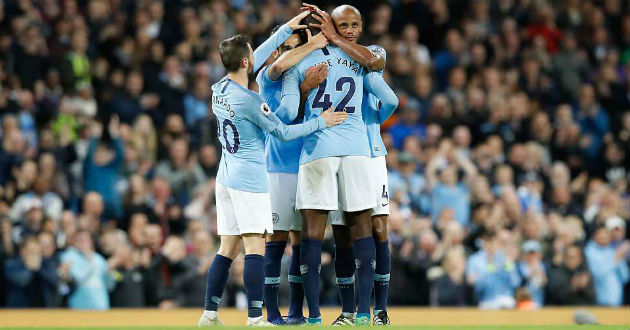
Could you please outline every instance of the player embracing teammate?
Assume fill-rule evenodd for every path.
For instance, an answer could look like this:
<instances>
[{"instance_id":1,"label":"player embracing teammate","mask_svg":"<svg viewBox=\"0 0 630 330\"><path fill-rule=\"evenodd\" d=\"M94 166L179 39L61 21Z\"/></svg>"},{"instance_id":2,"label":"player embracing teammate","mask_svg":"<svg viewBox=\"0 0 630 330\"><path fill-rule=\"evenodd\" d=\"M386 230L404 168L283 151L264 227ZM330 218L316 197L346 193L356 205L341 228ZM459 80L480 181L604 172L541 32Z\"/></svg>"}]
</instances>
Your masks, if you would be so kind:
<instances>
[{"instance_id":1,"label":"player embracing teammate","mask_svg":"<svg viewBox=\"0 0 630 330\"><path fill-rule=\"evenodd\" d=\"M245 244L246 255L244 277L249 306L248 325L294 324L322 324L319 307L321 256L321 246L330 211L342 211L334 224L337 249L335 265L344 311L333 325L354 323L361 325L370 324L370 300L376 282L376 300L374 325L389 324L385 307L389 277L389 256L386 225L388 210L387 176L384 159L385 151L380 135L380 124L397 108L398 100L378 71L384 68L385 54L380 47L364 47L356 44L361 32L361 15L353 6L339 6L330 16L314 6L304 4L307 10L280 28L251 56L244 52L224 58L225 49L233 44L252 52L236 37L223 41L220 54L229 76L213 86L213 111L219 120L219 134L223 147L222 167L217 178L217 214L221 248L208 272L205 310L199 325L219 324L216 312L232 258L239 252L241 239ZM293 251L289 273L291 304L287 320L282 319L277 306L277 289L280 278L280 260L290 237ZM264 60L267 64L257 76L263 103L257 94L246 89L248 80L235 84L237 78L255 72ZM241 117L242 129L256 133L241 136L239 127L230 120ZM269 322L262 320L262 284ZM239 147L245 140L250 149L248 154L238 157ZM307 301L309 316L306 320L302 314L303 295ZM359 304L355 307L354 278L358 283ZM266 132L265 141L266 157L261 153L262 131ZM240 185L243 175L253 182ZM260 175L261 165L267 169L268 176ZM307 24L310 29L295 33ZM302 137L292 142L284 140ZM259 113L250 109L260 107Z\"/></svg>"},{"instance_id":2,"label":"player embracing teammate","mask_svg":"<svg viewBox=\"0 0 630 330\"><path fill-rule=\"evenodd\" d=\"M332 44L310 54L284 74L281 105L276 112L289 114L288 119L296 117L300 102L300 85L308 68L322 64L328 67L328 76L317 89L310 92L303 103L305 120L313 118L332 105L336 110L348 113L348 119L341 125L304 137L299 169L296 206L302 212L303 222L300 249L300 269L309 312L308 322L312 324L322 323L319 305L321 257L321 245L330 211L342 210L346 227L344 256L337 256L349 261L345 263L347 276L336 276L347 279L347 285L356 279L359 296L359 301L354 318L354 297L344 305L352 307L350 319L359 324L370 324L370 302L374 285L376 262L376 244L373 236L372 213L380 199L372 179L372 152L363 113L364 92L373 95L381 101L381 107L375 109L388 114L397 107L397 98L378 73L371 70L371 66L385 59L366 48L356 44L361 31L361 18L357 10L350 6L341 6L334 10L334 16L339 17L338 28L345 36L339 39L328 14L318 10L313 16L318 22L309 26L321 29ZM337 269L341 263L336 262Z\"/></svg>"},{"instance_id":3,"label":"player embracing teammate","mask_svg":"<svg viewBox=\"0 0 630 330\"><path fill-rule=\"evenodd\" d=\"M375 300L373 325L386 325L390 323L386 308L388 295L391 263L388 238L387 223L389 212L389 187L385 156L387 152L380 133L380 125L391 116L396 106L384 106L377 96L364 90L362 108L362 113L370 145L371 161L369 172L371 183L376 189L373 191L376 205L372 210L372 232L376 247L374 285L374 294ZM362 31L362 20L359 11L351 6L339 6L332 11L331 15L310 4L304 4L304 8L317 12L318 25L329 40L342 49L360 64L382 75L386 59L386 52L382 47L375 45L364 47L357 44ZM369 304L369 300L359 300L359 314L355 316L355 295L354 278L355 266L352 246L347 246L350 241L349 232L342 213L334 211L329 213L329 222L333 228L336 252L335 261L335 269L342 306L342 312L332 325L366 324L365 316L360 312L366 308L360 304Z\"/></svg>"},{"instance_id":4,"label":"player embracing teammate","mask_svg":"<svg viewBox=\"0 0 630 330\"><path fill-rule=\"evenodd\" d=\"M222 155L216 182L217 230L221 239L219 249L208 271L204 312L199 321L199 326L221 325L218 315L218 308L226 284L231 263L244 245L245 255L243 278L248 304L248 315L247 324L251 326L267 326L272 324L263 319L262 312L263 300L265 233L273 233L273 226L264 151L265 134L270 134L282 140L296 139L330 126L339 124L347 118L346 114L327 111L300 124L287 126L272 112L270 106L256 93L248 89L250 78L263 62L260 58L267 59L276 48L288 38L292 31L300 27L297 23L301 18L297 16L254 52L246 39L239 35L223 41L220 46L220 56L228 75L212 86L212 110L218 122L218 135L222 145Z\"/></svg>"}]
</instances>

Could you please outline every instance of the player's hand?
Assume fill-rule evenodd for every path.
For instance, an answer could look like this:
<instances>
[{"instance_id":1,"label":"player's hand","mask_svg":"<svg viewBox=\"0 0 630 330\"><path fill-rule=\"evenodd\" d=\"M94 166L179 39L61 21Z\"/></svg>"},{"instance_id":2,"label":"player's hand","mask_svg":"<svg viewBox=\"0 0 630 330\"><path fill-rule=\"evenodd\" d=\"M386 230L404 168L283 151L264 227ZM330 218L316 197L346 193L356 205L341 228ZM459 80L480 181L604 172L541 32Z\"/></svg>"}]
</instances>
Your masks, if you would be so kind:
<instances>
[{"instance_id":1,"label":"player's hand","mask_svg":"<svg viewBox=\"0 0 630 330\"><path fill-rule=\"evenodd\" d=\"M348 118L348 114L347 113L342 111L338 112L333 112L333 108L332 107L321 113L321 115L324 119L326 123L327 127L338 125L342 123Z\"/></svg>"},{"instance_id":2,"label":"player's hand","mask_svg":"<svg viewBox=\"0 0 630 330\"><path fill-rule=\"evenodd\" d=\"M315 5L306 3L302 3L300 10L314 11L318 12L321 11L319 7Z\"/></svg>"},{"instance_id":3,"label":"player's hand","mask_svg":"<svg viewBox=\"0 0 630 330\"><path fill-rule=\"evenodd\" d=\"M332 20L330 16L327 12L319 10L317 13L319 15L313 15L313 19L314 18L321 23L320 24L314 23L310 23L310 27L319 28L329 41L335 44L341 37L337 32L333 24Z\"/></svg>"},{"instance_id":4,"label":"player's hand","mask_svg":"<svg viewBox=\"0 0 630 330\"><path fill-rule=\"evenodd\" d=\"M328 67L324 64L319 64L321 65L314 66L307 69L305 73L305 78L300 86L301 90L307 92L313 89L318 87L327 78L328 72Z\"/></svg>"},{"instance_id":5,"label":"player's hand","mask_svg":"<svg viewBox=\"0 0 630 330\"><path fill-rule=\"evenodd\" d=\"M310 30L306 29L307 40L307 44L312 46L314 50L315 49L320 49L328 45L328 40L324 34L323 33L317 34L317 35L313 37Z\"/></svg>"},{"instance_id":6,"label":"player's hand","mask_svg":"<svg viewBox=\"0 0 630 330\"><path fill-rule=\"evenodd\" d=\"M299 14L290 20L286 23L292 30L305 29L307 28L307 25L303 25L299 22L311 13L308 11L304 11Z\"/></svg>"}]
</instances>

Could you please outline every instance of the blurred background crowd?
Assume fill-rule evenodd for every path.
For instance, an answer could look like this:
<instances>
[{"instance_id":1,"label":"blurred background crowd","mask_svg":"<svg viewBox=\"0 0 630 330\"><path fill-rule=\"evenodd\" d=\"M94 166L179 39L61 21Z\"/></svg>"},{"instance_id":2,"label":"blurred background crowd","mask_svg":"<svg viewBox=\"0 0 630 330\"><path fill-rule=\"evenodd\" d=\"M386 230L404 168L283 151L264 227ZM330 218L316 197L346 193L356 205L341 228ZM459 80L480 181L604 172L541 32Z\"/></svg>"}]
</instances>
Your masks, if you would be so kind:
<instances>
[{"instance_id":1,"label":"blurred background crowd","mask_svg":"<svg viewBox=\"0 0 630 330\"><path fill-rule=\"evenodd\" d=\"M630 206L630 3L620 0L344 0L360 8L364 21L362 44L381 44L389 55L385 77L401 99L398 111L382 128L390 174L392 269L390 303L396 305L466 306L531 309L546 305L619 305L630 302L628 225ZM202 307L206 272L216 250L214 180L220 156L214 118L207 115L210 86L224 75L217 47L220 41L240 32L251 37L255 46L263 42L272 28L299 13L299 0L3 0L0 9L0 306L96 308L157 306L162 307ZM322 301L330 306L338 303L332 260L335 251L329 238L322 259ZM229 306L247 307L241 278L242 259L235 260L224 301ZM314 2L327 10L341 2Z\"/></svg>"}]
</instances>

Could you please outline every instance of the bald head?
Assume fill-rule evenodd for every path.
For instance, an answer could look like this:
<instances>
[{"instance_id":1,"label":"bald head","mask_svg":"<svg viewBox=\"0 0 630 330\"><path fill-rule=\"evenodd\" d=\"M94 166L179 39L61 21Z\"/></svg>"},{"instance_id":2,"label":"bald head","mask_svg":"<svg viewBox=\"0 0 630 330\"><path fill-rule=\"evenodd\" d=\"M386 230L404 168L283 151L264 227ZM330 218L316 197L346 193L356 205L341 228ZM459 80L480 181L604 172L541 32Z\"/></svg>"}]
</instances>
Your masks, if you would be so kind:
<instances>
[{"instance_id":1,"label":"bald head","mask_svg":"<svg viewBox=\"0 0 630 330\"><path fill-rule=\"evenodd\" d=\"M349 41L356 43L358 40L362 31L362 25L361 14L355 7L348 5L342 5L335 8L331 13L331 17L338 33Z\"/></svg>"},{"instance_id":2,"label":"bald head","mask_svg":"<svg viewBox=\"0 0 630 330\"><path fill-rule=\"evenodd\" d=\"M332 11L331 15L334 20L336 16L337 17L352 14L353 14L360 17L361 15L358 9L353 6L349 5L342 5L337 7Z\"/></svg>"}]
</instances>

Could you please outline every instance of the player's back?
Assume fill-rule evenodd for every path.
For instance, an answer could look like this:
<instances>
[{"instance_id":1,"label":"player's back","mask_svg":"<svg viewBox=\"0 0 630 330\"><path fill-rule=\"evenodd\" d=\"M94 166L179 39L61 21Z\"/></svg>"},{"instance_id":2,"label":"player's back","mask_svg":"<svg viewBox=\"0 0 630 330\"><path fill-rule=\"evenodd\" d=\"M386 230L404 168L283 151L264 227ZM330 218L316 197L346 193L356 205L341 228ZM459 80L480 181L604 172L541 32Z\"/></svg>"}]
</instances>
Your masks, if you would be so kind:
<instances>
[{"instance_id":1,"label":"player's back","mask_svg":"<svg viewBox=\"0 0 630 330\"><path fill-rule=\"evenodd\" d=\"M294 84L292 93L295 93L295 77L300 82L304 79L306 68L323 63L329 67L328 75L325 81L316 89L312 90L309 94L305 104L305 120L318 116L323 111L331 107L338 111L344 111L348 113L348 119L342 124L323 131L319 131L305 137L302 151L301 164L317 159L327 157L356 155L363 156L370 156L369 144L367 138L365 125L362 118L363 76L366 72L365 68L351 58L338 47L330 45L308 55L297 65L284 75L291 77L285 80L284 84L290 83ZM283 84L283 95L287 89Z\"/></svg>"},{"instance_id":2,"label":"player's back","mask_svg":"<svg viewBox=\"0 0 630 330\"><path fill-rule=\"evenodd\" d=\"M222 156L216 180L229 188L252 192L268 192L268 187L264 150L265 135L263 130L250 121L246 115L247 111L260 111L259 109L264 103L258 94L243 87L226 76L221 80L212 86L212 110L218 120L218 136L222 146Z\"/></svg>"},{"instance_id":3,"label":"player's back","mask_svg":"<svg viewBox=\"0 0 630 330\"><path fill-rule=\"evenodd\" d=\"M266 134L265 148L267 168L267 172L294 173L298 173L299 161L304 139L300 138L288 141L282 141L271 134ZM274 81L268 75L269 66L265 66L259 73L256 79L260 90L260 95L273 111L277 110L280 102L282 89L282 78ZM303 118L298 118L291 123L302 123Z\"/></svg>"}]
</instances>

